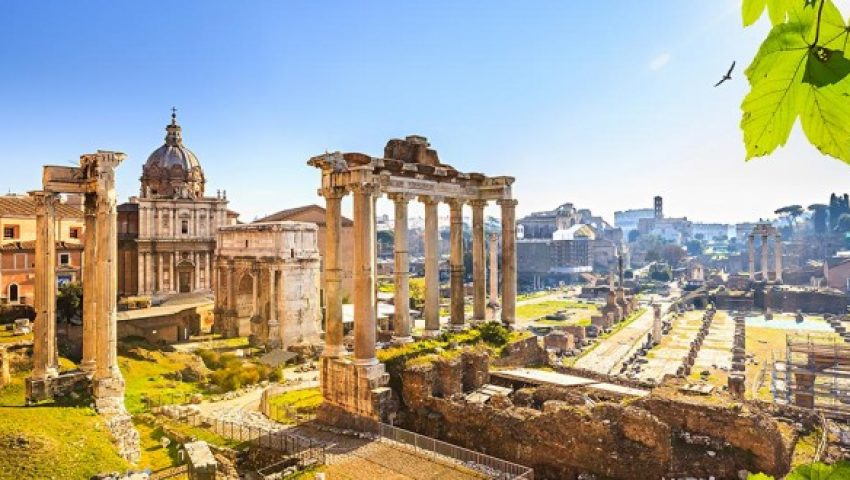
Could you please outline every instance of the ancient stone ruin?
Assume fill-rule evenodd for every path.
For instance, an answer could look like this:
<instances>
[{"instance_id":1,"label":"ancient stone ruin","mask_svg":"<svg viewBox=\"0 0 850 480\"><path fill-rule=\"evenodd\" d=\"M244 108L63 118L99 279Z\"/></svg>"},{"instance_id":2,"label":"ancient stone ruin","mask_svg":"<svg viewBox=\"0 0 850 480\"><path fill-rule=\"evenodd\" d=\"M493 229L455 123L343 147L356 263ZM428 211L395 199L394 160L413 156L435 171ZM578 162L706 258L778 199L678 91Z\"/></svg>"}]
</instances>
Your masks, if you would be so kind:
<instances>
[{"instance_id":1,"label":"ancient stone ruin","mask_svg":"<svg viewBox=\"0 0 850 480\"><path fill-rule=\"evenodd\" d=\"M488 202L495 201L501 206L502 228L502 286L501 321L511 327L515 320L516 286L515 201L511 194L512 177L489 177L479 173L465 173L440 162L436 151L430 148L426 138L419 136L409 136L404 139L392 139L387 144L382 158L358 153L328 153L311 158L308 164L322 170L322 186L318 193L325 198L327 234L324 256L326 308L326 342L321 374L324 403L322 410L326 420L333 422L343 416L372 419L386 419L391 401L385 369L376 358L376 296L375 201L386 193L395 204L395 306L409 306L407 234L409 202L417 197L425 206L425 336L433 336L439 333L439 271L437 205L442 201L450 205L451 285L451 329L464 329L463 205L468 203L472 208L473 320L484 320L486 316L484 209ZM340 262L341 200L349 193L354 197L354 347L353 358L349 358L343 345L342 300L340 293ZM411 341L411 322L407 308L397 308L394 321L394 341L399 344Z\"/></svg>"},{"instance_id":2,"label":"ancient stone ruin","mask_svg":"<svg viewBox=\"0 0 850 480\"><path fill-rule=\"evenodd\" d=\"M124 406L124 383L117 361L117 336L116 313L117 291L117 247L115 170L125 157L123 153L106 151L80 156L80 167L46 166L43 173L43 190L29 193L36 201L35 311L32 375L26 380L26 396L28 404L49 399L82 385L90 386L98 412L102 414L116 441L120 454L134 463L139 458L139 437ZM83 356L80 370L59 373L56 331L56 279L55 224L56 206L60 192L84 195L86 241L84 249L83 282Z\"/></svg>"}]
</instances>

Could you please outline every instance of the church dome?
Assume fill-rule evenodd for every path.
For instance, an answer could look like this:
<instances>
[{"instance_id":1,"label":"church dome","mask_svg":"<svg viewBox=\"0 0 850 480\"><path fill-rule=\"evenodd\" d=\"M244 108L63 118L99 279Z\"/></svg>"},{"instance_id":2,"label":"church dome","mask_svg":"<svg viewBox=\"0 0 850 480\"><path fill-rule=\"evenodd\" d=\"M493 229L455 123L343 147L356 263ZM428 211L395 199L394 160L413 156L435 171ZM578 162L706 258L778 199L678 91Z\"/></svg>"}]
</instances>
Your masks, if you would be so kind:
<instances>
[{"instance_id":1,"label":"church dome","mask_svg":"<svg viewBox=\"0 0 850 480\"><path fill-rule=\"evenodd\" d=\"M195 199L203 197L205 180L202 168L195 154L182 143L181 127L176 123L176 113L172 112L172 122L166 128L165 144L154 151L148 158L144 166L141 181L141 196L145 198L157 197L178 198L191 198Z\"/></svg>"}]
</instances>

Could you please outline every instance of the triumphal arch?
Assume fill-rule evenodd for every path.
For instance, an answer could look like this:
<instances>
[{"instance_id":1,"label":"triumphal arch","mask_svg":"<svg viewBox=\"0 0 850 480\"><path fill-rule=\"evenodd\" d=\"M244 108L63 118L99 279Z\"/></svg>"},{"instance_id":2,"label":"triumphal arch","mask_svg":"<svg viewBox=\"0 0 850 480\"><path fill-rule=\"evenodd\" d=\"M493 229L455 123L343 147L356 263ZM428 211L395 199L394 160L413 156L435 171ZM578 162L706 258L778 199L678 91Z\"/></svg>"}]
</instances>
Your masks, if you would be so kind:
<instances>
[{"instance_id":1,"label":"triumphal arch","mask_svg":"<svg viewBox=\"0 0 850 480\"><path fill-rule=\"evenodd\" d=\"M394 343L412 342L409 306L408 203L416 199L425 205L425 272L424 337L439 334L439 239L437 206L442 202L450 206L450 284L451 290L450 329L459 330L465 327L464 302L463 207L468 204L472 208L473 321L484 321L486 314L484 208L493 200L500 206L502 235L501 251L502 287L501 321L511 328L515 323L516 285L515 201L511 189L514 179L506 176L490 177L480 173L464 173L441 161L424 136L409 136L404 139L392 139L386 145L383 157L374 157L360 153L328 153L311 158L307 164L322 170L322 183L319 193L326 201L326 237L324 257L326 306L325 345L322 369L323 411L327 421L335 422L337 414L374 419L383 418L383 407L390 399L390 391L385 385L389 378L376 355L376 230L375 205L378 198L386 194L394 203L394 272L395 288ZM354 251L344 253L353 255L354 351L352 356L344 349L343 338L340 255L341 201L348 193L353 197Z\"/></svg>"}]
</instances>

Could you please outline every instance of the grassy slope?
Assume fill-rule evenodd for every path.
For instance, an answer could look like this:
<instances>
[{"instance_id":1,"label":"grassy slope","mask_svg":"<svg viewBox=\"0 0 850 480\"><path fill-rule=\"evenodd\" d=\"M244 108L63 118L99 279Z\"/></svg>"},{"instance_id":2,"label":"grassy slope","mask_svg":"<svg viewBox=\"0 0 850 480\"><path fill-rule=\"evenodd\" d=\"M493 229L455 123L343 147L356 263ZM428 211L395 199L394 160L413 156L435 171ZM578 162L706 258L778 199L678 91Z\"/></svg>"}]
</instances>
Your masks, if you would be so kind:
<instances>
[{"instance_id":1,"label":"grassy slope","mask_svg":"<svg viewBox=\"0 0 850 480\"><path fill-rule=\"evenodd\" d=\"M296 424L298 419L289 413L292 411L299 413L309 414L314 412L322 402L321 390L317 387L305 389L289 391L271 398L270 403L275 420L285 424Z\"/></svg>"},{"instance_id":2,"label":"grassy slope","mask_svg":"<svg viewBox=\"0 0 850 480\"><path fill-rule=\"evenodd\" d=\"M171 353L167 355L157 352L150 352L155 361L142 360L121 356L119 358L119 366L125 379L126 385L125 403L131 414L140 413L143 409L143 396L154 397L160 396L165 401L169 394L188 394L200 392L201 388L196 383L183 382L166 378L166 375L179 371L186 365L180 360L184 354Z\"/></svg>"},{"instance_id":3,"label":"grassy slope","mask_svg":"<svg viewBox=\"0 0 850 480\"><path fill-rule=\"evenodd\" d=\"M581 317L585 317L589 319L590 315L596 313L597 309L594 304L584 303L580 303L569 300L547 300L518 306L516 312L517 319L528 320L533 320L543 316L555 313L561 310L569 310L573 318Z\"/></svg>"},{"instance_id":4,"label":"grassy slope","mask_svg":"<svg viewBox=\"0 0 850 480\"><path fill-rule=\"evenodd\" d=\"M13 384L0 390L0 479L75 479L88 478L99 472L126 471L128 464L118 456L108 432L99 417L89 407L48 404L35 407L24 407L24 394L23 375L14 376Z\"/></svg>"}]
</instances>

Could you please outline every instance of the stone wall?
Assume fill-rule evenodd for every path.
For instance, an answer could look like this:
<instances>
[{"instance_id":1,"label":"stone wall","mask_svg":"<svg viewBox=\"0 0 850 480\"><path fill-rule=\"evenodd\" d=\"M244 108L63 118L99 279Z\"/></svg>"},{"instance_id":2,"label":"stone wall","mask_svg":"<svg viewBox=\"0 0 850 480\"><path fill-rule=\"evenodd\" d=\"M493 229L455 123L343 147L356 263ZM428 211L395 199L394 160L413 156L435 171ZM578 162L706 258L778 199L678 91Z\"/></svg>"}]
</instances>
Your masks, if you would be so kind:
<instances>
[{"instance_id":1,"label":"stone wall","mask_svg":"<svg viewBox=\"0 0 850 480\"><path fill-rule=\"evenodd\" d=\"M464 396L489 380L486 375L476 374L475 381L465 382L467 368L479 367L487 354L467 350L455 359L438 358L432 362L416 362L403 371L401 381L403 406L395 424L429 436L535 468L535 478L576 479L581 473L591 473L605 478L622 479L659 478L673 475L724 478L737 478L738 470L762 471L775 475L787 473L793 440L783 435L778 422L758 406L731 403L725 396L682 398L675 389L662 389L643 399L629 402L611 401L588 402L582 389L548 386L520 389L510 397L497 396L484 403L467 402Z\"/></svg>"},{"instance_id":2,"label":"stone wall","mask_svg":"<svg viewBox=\"0 0 850 480\"><path fill-rule=\"evenodd\" d=\"M536 336L532 336L524 339L509 343L504 346L502 356L498 358L493 359L492 364L499 367L512 366L521 366L546 364L548 358L545 349L542 348Z\"/></svg>"},{"instance_id":3,"label":"stone wall","mask_svg":"<svg viewBox=\"0 0 850 480\"><path fill-rule=\"evenodd\" d=\"M756 306L763 308L770 308L775 311L795 312L799 310L805 313L829 313L838 314L846 312L848 304L848 295L835 291L819 291L808 289L771 288L765 290L760 304L758 294L756 298Z\"/></svg>"}]
</instances>

